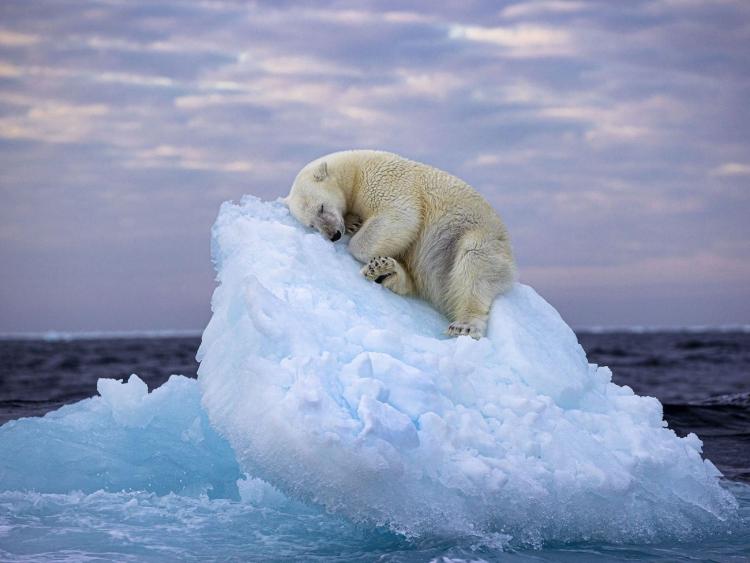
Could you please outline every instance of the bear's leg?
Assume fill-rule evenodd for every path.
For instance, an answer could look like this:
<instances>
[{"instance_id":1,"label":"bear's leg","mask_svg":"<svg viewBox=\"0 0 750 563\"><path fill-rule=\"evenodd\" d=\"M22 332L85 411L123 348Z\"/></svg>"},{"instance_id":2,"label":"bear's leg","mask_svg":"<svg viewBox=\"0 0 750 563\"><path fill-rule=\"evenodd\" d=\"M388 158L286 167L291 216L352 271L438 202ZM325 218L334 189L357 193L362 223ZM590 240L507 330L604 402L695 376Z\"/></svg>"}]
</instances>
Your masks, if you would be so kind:
<instances>
[{"instance_id":1,"label":"bear's leg","mask_svg":"<svg viewBox=\"0 0 750 563\"><path fill-rule=\"evenodd\" d=\"M352 237L348 246L350 253L359 261L365 264L375 257L386 257L403 255L415 239L419 224L419 216L411 217L406 213L401 213L393 212L381 212L367 219Z\"/></svg>"},{"instance_id":2,"label":"bear's leg","mask_svg":"<svg viewBox=\"0 0 750 563\"><path fill-rule=\"evenodd\" d=\"M506 242L495 239L486 240L481 234L469 232L462 237L453 267L450 273L449 285L447 289L447 308L452 321L447 330L447 334L454 336L467 335L477 339L484 335L491 306L496 296L510 288L513 282L515 272L509 246Z\"/></svg>"},{"instance_id":3,"label":"bear's leg","mask_svg":"<svg viewBox=\"0 0 750 563\"><path fill-rule=\"evenodd\" d=\"M361 269L361 273L368 279L380 284L394 292L401 295L409 295L414 293L414 286L411 277L399 262L393 258L380 256L372 259Z\"/></svg>"}]
</instances>

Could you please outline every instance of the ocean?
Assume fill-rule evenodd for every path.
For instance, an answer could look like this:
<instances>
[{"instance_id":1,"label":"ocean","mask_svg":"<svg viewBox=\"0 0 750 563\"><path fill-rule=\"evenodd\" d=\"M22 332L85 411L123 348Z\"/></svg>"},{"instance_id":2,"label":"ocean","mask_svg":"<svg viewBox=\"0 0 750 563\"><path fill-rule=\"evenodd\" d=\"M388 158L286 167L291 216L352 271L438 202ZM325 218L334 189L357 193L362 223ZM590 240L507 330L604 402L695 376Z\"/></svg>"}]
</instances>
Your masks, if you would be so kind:
<instances>
[{"instance_id":1,"label":"ocean","mask_svg":"<svg viewBox=\"0 0 750 563\"><path fill-rule=\"evenodd\" d=\"M380 530L365 530L338 519L299 507L265 511L259 521L256 511L228 501L166 499L136 492L105 491L99 494L46 495L8 491L0 493L0 560L182 560L189 559L256 560L490 560L600 560L605 559L750 561L750 492L750 347L750 332L743 330L667 331L577 332L590 362L611 367L615 384L630 386L637 394L654 396L663 403L665 420L678 435L697 434L704 443L704 454L724 473L726 486L740 499L743 526L730 538L701 538L699 542L649 545L548 545L539 550L505 552L486 546L452 544L441 539L408 540ZM173 373L196 378L195 354L200 342L200 336L118 336L74 337L58 334L45 337L6 337L0 340L0 424L23 417L38 417L65 405L96 395L98 378L125 379L134 372L152 389L160 387ZM143 506L147 513L132 513L130 520L112 508L120 503ZM185 531L183 517L189 521L190 535Z\"/></svg>"}]
</instances>

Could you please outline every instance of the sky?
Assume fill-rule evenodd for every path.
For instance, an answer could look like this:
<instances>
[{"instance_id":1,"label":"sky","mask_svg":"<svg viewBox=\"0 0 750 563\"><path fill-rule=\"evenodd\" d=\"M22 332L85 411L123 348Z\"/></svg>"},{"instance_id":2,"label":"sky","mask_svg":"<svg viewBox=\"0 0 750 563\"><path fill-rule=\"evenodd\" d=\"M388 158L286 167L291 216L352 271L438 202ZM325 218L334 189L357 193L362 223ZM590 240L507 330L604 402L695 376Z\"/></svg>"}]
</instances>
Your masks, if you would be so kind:
<instances>
[{"instance_id":1,"label":"sky","mask_svg":"<svg viewBox=\"0 0 750 563\"><path fill-rule=\"evenodd\" d=\"M214 275L210 259L210 229L221 202L252 194L270 200L287 193L297 171L311 160L332 151L355 148L387 149L454 173L482 192L509 226L522 282L534 286L574 327L750 324L750 1L714 0L479 2L275 2L115 0L4 0L0 5L0 332L72 330L202 329L209 317Z\"/></svg>"}]
</instances>

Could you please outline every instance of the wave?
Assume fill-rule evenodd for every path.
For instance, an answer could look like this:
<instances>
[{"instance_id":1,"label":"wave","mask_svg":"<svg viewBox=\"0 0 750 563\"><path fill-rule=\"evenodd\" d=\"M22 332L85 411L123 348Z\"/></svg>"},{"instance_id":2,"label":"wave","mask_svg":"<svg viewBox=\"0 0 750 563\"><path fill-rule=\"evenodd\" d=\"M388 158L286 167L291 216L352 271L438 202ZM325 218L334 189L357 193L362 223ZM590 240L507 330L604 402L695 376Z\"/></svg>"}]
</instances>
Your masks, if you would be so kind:
<instances>
[{"instance_id":1,"label":"wave","mask_svg":"<svg viewBox=\"0 0 750 563\"><path fill-rule=\"evenodd\" d=\"M607 334L627 333L640 334L663 333L691 334L710 333L750 333L750 324L721 324L719 325L615 325L609 326L597 325L579 326L574 329L576 333Z\"/></svg>"},{"instance_id":2,"label":"wave","mask_svg":"<svg viewBox=\"0 0 750 563\"><path fill-rule=\"evenodd\" d=\"M87 340L122 339L128 339L143 338L147 339L166 338L201 337L202 330L162 329L152 330L110 331L53 331L31 332L10 332L0 333L0 340L38 340L52 342L62 341Z\"/></svg>"}]
</instances>

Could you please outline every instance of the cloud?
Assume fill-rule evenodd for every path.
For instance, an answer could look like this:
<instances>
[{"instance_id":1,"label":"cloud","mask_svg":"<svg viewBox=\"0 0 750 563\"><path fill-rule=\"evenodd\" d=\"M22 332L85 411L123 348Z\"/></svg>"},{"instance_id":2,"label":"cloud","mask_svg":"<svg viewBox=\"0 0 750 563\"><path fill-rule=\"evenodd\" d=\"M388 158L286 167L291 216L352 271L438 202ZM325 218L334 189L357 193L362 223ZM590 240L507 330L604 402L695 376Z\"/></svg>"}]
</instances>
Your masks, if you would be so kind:
<instances>
[{"instance_id":1,"label":"cloud","mask_svg":"<svg viewBox=\"0 0 750 563\"><path fill-rule=\"evenodd\" d=\"M0 63L0 76L13 77L13 78L26 77L33 79L57 79L80 80L91 82L130 84L153 87L175 87L181 83L168 77L121 72L97 72L85 70L58 68L47 66L23 66Z\"/></svg>"},{"instance_id":2,"label":"cloud","mask_svg":"<svg viewBox=\"0 0 750 563\"><path fill-rule=\"evenodd\" d=\"M381 23L396 24L421 24L434 22L436 18L428 14L408 11L374 11L346 9L312 9L302 11L302 16L306 18L320 21L331 22L347 25L361 26Z\"/></svg>"},{"instance_id":3,"label":"cloud","mask_svg":"<svg viewBox=\"0 0 750 563\"><path fill-rule=\"evenodd\" d=\"M750 164L746 164L735 162L726 162L712 170L712 174L716 176L728 177L735 176L746 176L750 175Z\"/></svg>"},{"instance_id":4,"label":"cloud","mask_svg":"<svg viewBox=\"0 0 750 563\"><path fill-rule=\"evenodd\" d=\"M720 256L701 252L685 256L664 258L646 258L622 264L589 266L558 266L530 267L526 269L525 274L539 283L561 285L577 289L595 287L606 287L612 290L627 287L632 284L631 273L636 271L651 286L661 286L669 289L686 285L699 284L712 285L718 279L732 283L743 283L750 278L750 264L740 259Z\"/></svg>"},{"instance_id":5,"label":"cloud","mask_svg":"<svg viewBox=\"0 0 750 563\"><path fill-rule=\"evenodd\" d=\"M16 65L0 62L0 78L8 78L17 77L22 74L22 69Z\"/></svg>"},{"instance_id":6,"label":"cloud","mask_svg":"<svg viewBox=\"0 0 750 563\"><path fill-rule=\"evenodd\" d=\"M51 102L47 102L32 107L21 116L10 116L0 118L0 137L7 139L25 139L51 143L70 143L85 140L94 129L96 120L109 113L109 108L103 104L81 105L74 105Z\"/></svg>"},{"instance_id":7,"label":"cloud","mask_svg":"<svg viewBox=\"0 0 750 563\"><path fill-rule=\"evenodd\" d=\"M668 280L683 279L697 291L710 291L741 277L717 258L750 263L747 233L750 193L739 186L749 173L750 111L746 102L748 63L741 46L750 41L750 12L743 2L603 2L543 0L537 2L436 4L426 11L417 3L378 5L358 3L345 8L326 0L302 7L292 3L114 1L5 4L0 42L0 198L0 250L12 287L23 288L20 270L35 276L41 287L35 294L5 293L0 300L35 299L41 306L55 294L41 265L63 264L68 256L85 254L90 262L101 264L127 247L131 257L146 256L158 239L164 253L156 259L119 257L135 275L161 277L172 263L185 264L185 278L211 279L204 239L220 202L248 192L271 198L284 193L301 165L326 152L349 148L382 148L435 164L464 178L481 191L509 223L522 270L549 287L570 288L590 274L605 295L607 286L645 288L647 276L665 276L656 296L668 297ZM690 282L690 256L714 275ZM197 320L205 310L205 300L179 304ZM117 302L115 281L102 300ZM69 287L84 286L70 268ZM103 274L81 270L78 275L92 280ZM587 306L580 296L573 312ZM2 318L0 330L14 328Z\"/></svg>"},{"instance_id":8,"label":"cloud","mask_svg":"<svg viewBox=\"0 0 750 563\"><path fill-rule=\"evenodd\" d=\"M449 30L449 37L454 40L484 43L502 48L502 53L508 56L519 58L573 56L579 51L572 35L564 29L549 26L529 25L487 27L479 26L455 25L451 26Z\"/></svg>"},{"instance_id":9,"label":"cloud","mask_svg":"<svg viewBox=\"0 0 750 563\"><path fill-rule=\"evenodd\" d=\"M178 168L188 170L201 170L236 173L247 173L256 171L257 165L249 160L237 160L221 159L220 156L199 148L187 146L158 145L160 146L147 149L142 149L135 151L125 165L129 167L144 168Z\"/></svg>"},{"instance_id":10,"label":"cloud","mask_svg":"<svg viewBox=\"0 0 750 563\"><path fill-rule=\"evenodd\" d=\"M567 14L580 12L584 10L589 6L586 3L572 0L538 0L536 1L513 4L504 8L501 12L501 16L508 19L523 18L533 18L553 14Z\"/></svg>"},{"instance_id":11,"label":"cloud","mask_svg":"<svg viewBox=\"0 0 750 563\"><path fill-rule=\"evenodd\" d=\"M656 96L644 99L618 103L607 107L602 99L598 105L575 105L546 107L539 110L540 116L557 120L569 120L583 123L586 127L585 138L593 144L614 143L621 141L651 142L655 137L670 134L673 130L672 126L681 122L688 113L681 101L663 96Z\"/></svg>"},{"instance_id":12,"label":"cloud","mask_svg":"<svg viewBox=\"0 0 750 563\"><path fill-rule=\"evenodd\" d=\"M39 42L39 37L33 34L23 33L7 30L0 30L0 46L9 47L25 47L33 45Z\"/></svg>"}]
</instances>

